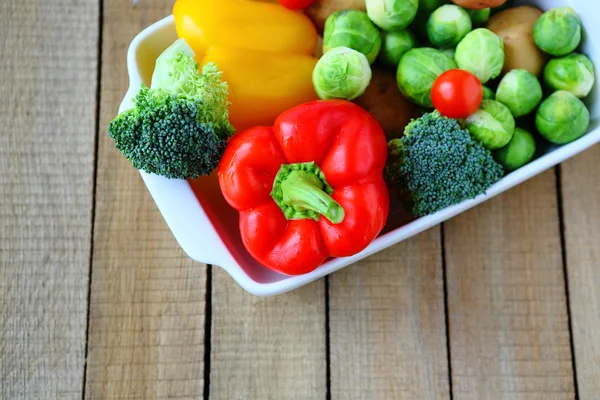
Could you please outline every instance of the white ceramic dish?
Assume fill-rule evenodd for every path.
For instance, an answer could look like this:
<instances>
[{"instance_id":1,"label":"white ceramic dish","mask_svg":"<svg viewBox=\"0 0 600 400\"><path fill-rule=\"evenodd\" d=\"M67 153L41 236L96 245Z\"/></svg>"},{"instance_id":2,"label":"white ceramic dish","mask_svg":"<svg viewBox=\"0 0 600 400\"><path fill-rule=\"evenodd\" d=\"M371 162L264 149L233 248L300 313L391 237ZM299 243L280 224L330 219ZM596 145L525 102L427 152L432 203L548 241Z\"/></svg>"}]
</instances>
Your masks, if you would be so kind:
<instances>
[{"instance_id":1,"label":"white ceramic dish","mask_svg":"<svg viewBox=\"0 0 600 400\"><path fill-rule=\"evenodd\" d=\"M194 260L222 267L246 290L256 295L273 295L292 290L324 276L417 234L485 201L556 165L599 142L600 132L598 125L600 114L600 104L594 100L598 95L598 86L594 86L593 92L586 101L593 119L589 133L576 141L567 145L544 148L536 160L526 166L508 175L488 190L487 194L440 211L436 214L410 221L399 214L394 217L399 221L404 220L402 226L385 231L362 252L351 257L331 259L314 271L302 276L290 277L271 272L252 259L241 243L237 223L237 214L223 199L215 176L199 179L193 183L183 180L171 180L158 176L141 172L143 179L165 220L183 250ZM149 85L156 57L176 39L173 17L169 16L145 29L131 42L127 58L130 86L120 107L119 113L132 106L131 100L139 90L142 83ZM600 14L600 2L588 0L537 0L518 2L535 5L543 9L567 5L576 9L582 18L585 31L583 50L596 64L600 66L600 26L595 17Z\"/></svg>"}]
</instances>

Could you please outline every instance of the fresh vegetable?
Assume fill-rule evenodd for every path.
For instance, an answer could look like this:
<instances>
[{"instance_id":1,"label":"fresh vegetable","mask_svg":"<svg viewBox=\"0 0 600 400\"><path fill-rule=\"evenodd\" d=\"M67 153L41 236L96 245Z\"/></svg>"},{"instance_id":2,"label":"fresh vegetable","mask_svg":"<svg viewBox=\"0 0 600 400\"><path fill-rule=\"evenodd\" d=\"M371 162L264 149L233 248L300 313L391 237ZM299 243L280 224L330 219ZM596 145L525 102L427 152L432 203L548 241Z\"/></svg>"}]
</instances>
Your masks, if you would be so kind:
<instances>
[{"instance_id":1,"label":"fresh vegetable","mask_svg":"<svg viewBox=\"0 0 600 400\"><path fill-rule=\"evenodd\" d=\"M499 76L502 70L504 63L504 52L502 39L488 29L482 28L477 28L467 34L461 42L457 45L455 59L459 67L475 74L483 84Z\"/></svg>"},{"instance_id":2,"label":"fresh vegetable","mask_svg":"<svg viewBox=\"0 0 600 400\"><path fill-rule=\"evenodd\" d=\"M229 138L233 133L233 128L228 120L228 85L221 80L222 76L215 64L207 64L199 73L199 67L194 58L194 53L184 39L178 39L157 58L150 88L143 86L134 99L134 107L123 112L110 122L107 134L114 139L116 147L137 169L175 179L197 178L202 175L209 175L217 166L222 156Z\"/></svg>"},{"instance_id":3,"label":"fresh vegetable","mask_svg":"<svg viewBox=\"0 0 600 400\"><path fill-rule=\"evenodd\" d=\"M534 111L542 99L543 94L541 85L536 77L525 69L519 69L511 71L503 77L498 86L496 93L496 99L508 107L514 117L522 117Z\"/></svg>"},{"instance_id":4,"label":"fresh vegetable","mask_svg":"<svg viewBox=\"0 0 600 400\"><path fill-rule=\"evenodd\" d=\"M416 39L413 33L406 29L390 32L382 32L382 47L379 56L380 61L384 64L390 66L397 67L402 56L409 50L416 46Z\"/></svg>"},{"instance_id":5,"label":"fresh vegetable","mask_svg":"<svg viewBox=\"0 0 600 400\"><path fill-rule=\"evenodd\" d=\"M380 232L384 226L389 212L389 194L383 176L387 150L384 132L376 121L359 106L344 100L328 100L305 103L284 112L277 119L273 127L255 127L235 135L230 142L220 164L218 174L221 190L227 202L239 212L239 224L242 241L249 253L263 265L275 271L289 275L305 274L318 267L326 258L350 256L363 250Z\"/></svg>"},{"instance_id":6,"label":"fresh vegetable","mask_svg":"<svg viewBox=\"0 0 600 400\"><path fill-rule=\"evenodd\" d=\"M532 134L526 130L520 128L516 128L515 133L509 144L494 152L494 157L504 168L508 172L513 171L527 164L534 157L536 150L536 143Z\"/></svg>"},{"instance_id":7,"label":"fresh vegetable","mask_svg":"<svg viewBox=\"0 0 600 400\"><path fill-rule=\"evenodd\" d=\"M323 32L326 20L330 15L339 10L354 9L364 11L366 11L366 7L365 0L317 0L303 12L313 21L319 32Z\"/></svg>"},{"instance_id":8,"label":"fresh vegetable","mask_svg":"<svg viewBox=\"0 0 600 400\"><path fill-rule=\"evenodd\" d=\"M452 58L440 51L432 48L415 48L408 51L401 59L397 71L397 78L398 86L402 94L415 103L424 107L433 107L430 94L432 86L439 75L448 70L457 68L457 64Z\"/></svg>"},{"instance_id":9,"label":"fresh vegetable","mask_svg":"<svg viewBox=\"0 0 600 400\"><path fill-rule=\"evenodd\" d=\"M466 126L471 135L482 143L486 148L491 150L498 149L508 144L514 135L515 129L515 120L510 111L505 105L495 100L483 100L480 109L471 115L466 120Z\"/></svg>"},{"instance_id":10,"label":"fresh vegetable","mask_svg":"<svg viewBox=\"0 0 600 400\"><path fill-rule=\"evenodd\" d=\"M365 12L354 10L343 10L333 13L327 20L325 26L323 40L323 52L324 54L336 47L342 46L350 48L363 53L371 64L375 61L381 48L381 34L377 27L373 24Z\"/></svg>"},{"instance_id":11,"label":"fresh vegetable","mask_svg":"<svg viewBox=\"0 0 600 400\"><path fill-rule=\"evenodd\" d=\"M185 39L196 53L196 59L202 67L212 62L218 66L229 86L230 96L229 120L238 131L254 126L271 124L280 113L289 108L307 101L318 99L312 83L312 73L318 59L312 56L317 46L317 33L311 22L305 15L285 8L278 4L244 0L176 0L173 11L178 36Z\"/></svg>"},{"instance_id":12,"label":"fresh vegetable","mask_svg":"<svg viewBox=\"0 0 600 400\"><path fill-rule=\"evenodd\" d=\"M456 4L464 8L477 10L487 8L493 8L502 6L507 0L451 0Z\"/></svg>"},{"instance_id":13,"label":"fresh vegetable","mask_svg":"<svg viewBox=\"0 0 600 400\"><path fill-rule=\"evenodd\" d=\"M283 111L299 104L318 99L312 80L312 74L318 59L307 55L295 54L275 53L223 47L213 47L207 52L201 64L213 63L218 65L230 87L230 120L233 126L239 131L255 126L272 124L276 117Z\"/></svg>"},{"instance_id":14,"label":"fresh vegetable","mask_svg":"<svg viewBox=\"0 0 600 400\"><path fill-rule=\"evenodd\" d=\"M481 83L475 75L467 71L456 69L452 69L441 74L434 83L431 92L431 98L434 106L442 115L450 118L463 119L477 111L483 99L483 89Z\"/></svg>"},{"instance_id":15,"label":"fresh vegetable","mask_svg":"<svg viewBox=\"0 0 600 400\"><path fill-rule=\"evenodd\" d=\"M247 0L176 0L173 7L173 13L178 37L185 39L195 52L198 61L202 60L208 50L212 47L226 47L282 53L313 55L317 45L317 32L310 19L301 13L287 9L277 4Z\"/></svg>"},{"instance_id":16,"label":"fresh vegetable","mask_svg":"<svg viewBox=\"0 0 600 400\"><path fill-rule=\"evenodd\" d=\"M419 0L366 0L366 7L369 18L381 29L389 31L404 29L408 27L413 20L417 12L419 5Z\"/></svg>"},{"instance_id":17,"label":"fresh vegetable","mask_svg":"<svg viewBox=\"0 0 600 400\"><path fill-rule=\"evenodd\" d=\"M442 52L447 55L453 59L454 59L455 55L455 48L444 48L446 49L441 49Z\"/></svg>"},{"instance_id":18,"label":"fresh vegetable","mask_svg":"<svg viewBox=\"0 0 600 400\"><path fill-rule=\"evenodd\" d=\"M431 13L438 8L445 4L449 4L450 0L419 0L418 14L419 13L424 13L429 14Z\"/></svg>"},{"instance_id":19,"label":"fresh vegetable","mask_svg":"<svg viewBox=\"0 0 600 400\"><path fill-rule=\"evenodd\" d=\"M427 32L430 42L437 47L454 47L471 31L472 27L471 20L467 12L462 8L455 5L448 4L440 7L433 12L429 18L427 24Z\"/></svg>"},{"instance_id":20,"label":"fresh vegetable","mask_svg":"<svg viewBox=\"0 0 600 400\"><path fill-rule=\"evenodd\" d=\"M356 104L360 106L370 113L380 124L384 130L388 139L399 137L402 135L405 127L413 118L417 118L420 114L413 103L400 93L396 81L396 76L395 71L376 64L372 66L372 79L364 94L353 101Z\"/></svg>"},{"instance_id":21,"label":"fresh vegetable","mask_svg":"<svg viewBox=\"0 0 600 400\"><path fill-rule=\"evenodd\" d=\"M484 8L482 9L476 9L478 10L468 9L466 10L471 20L473 27L481 27L486 24L491 14L491 8Z\"/></svg>"},{"instance_id":22,"label":"fresh vegetable","mask_svg":"<svg viewBox=\"0 0 600 400\"><path fill-rule=\"evenodd\" d=\"M550 60L546 66L543 73L545 86L555 90L567 90L577 97L580 98L586 97L590 92L595 82L595 75L594 64L585 54L573 53L564 57Z\"/></svg>"},{"instance_id":23,"label":"fresh vegetable","mask_svg":"<svg viewBox=\"0 0 600 400\"><path fill-rule=\"evenodd\" d=\"M279 0L279 4L289 9L296 10L302 10L310 6L314 3L315 0Z\"/></svg>"},{"instance_id":24,"label":"fresh vegetable","mask_svg":"<svg viewBox=\"0 0 600 400\"><path fill-rule=\"evenodd\" d=\"M557 7L546 12L536 21L533 31L533 37L536 44L543 51L554 56L563 56L572 52L579 46L581 39L581 21L578 15L572 7Z\"/></svg>"},{"instance_id":25,"label":"fresh vegetable","mask_svg":"<svg viewBox=\"0 0 600 400\"><path fill-rule=\"evenodd\" d=\"M467 129L462 129L457 120L444 117L436 111L427 114L407 125L404 138L389 141L389 159L385 175L388 182L392 185L398 185L402 193L401 197L409 211L418 216L429 215L447 207L475 197L483 193L503 176L503 167L493 159L491 152L483 147L481 143L471 137Z\"/></svg>"},{"instance_id":26,"label":"fresh vegetable","mask_svg":"<svg viewBox=\"0 0 600 400\"><path fill-rule=\"evenodd\" d=\"M540 9L529 6L521 6L504 10L492 16L487 24L487 28L498 35L503 40L505 56L505 61L502 73L505 74L514 69L525 69L537 77L541 76L542 71L546 61L546 56L535 44L533 38L533 26L537 20L543 13Z\"/></svg>"},{"instance_id":27,"label":"fresh vegetable","mask_svg":"<svg viewBox=\"0 0 600 400\"><path fill-rule=\"evenodd\" d=\"M343 46L334 48L322 56L315 68L313 74L313 84L320 99L341 99L352 100L364 93L370 82L372 75L371 69L368 61L365 55L355 50Z\"/></svg>"},{"instance_id":28,"label":"fresh vegetable","mask_svg":"<svg viewBox=\"0 0 600 400\"><path fill-rule=\"evenodd\" d=\"M542 102L536 114L536 126L540 134L548 141L557 144L565 144L573 141L581 137L587 132L590 122L590 114L584 103L578 98L569 92L562 90L555 92Z\"/></svg>"},{"instance_id":29,"label":"fresh vegetable","mask_svg":"<svg viewBox=\"0 0 600 400\"><path fill-rule=\"evenodd\" d=\"M483 86L483 99L486 100L495 100L495 95L494 91L487 87L488 86Z\"/></svg>"}]
</instances>

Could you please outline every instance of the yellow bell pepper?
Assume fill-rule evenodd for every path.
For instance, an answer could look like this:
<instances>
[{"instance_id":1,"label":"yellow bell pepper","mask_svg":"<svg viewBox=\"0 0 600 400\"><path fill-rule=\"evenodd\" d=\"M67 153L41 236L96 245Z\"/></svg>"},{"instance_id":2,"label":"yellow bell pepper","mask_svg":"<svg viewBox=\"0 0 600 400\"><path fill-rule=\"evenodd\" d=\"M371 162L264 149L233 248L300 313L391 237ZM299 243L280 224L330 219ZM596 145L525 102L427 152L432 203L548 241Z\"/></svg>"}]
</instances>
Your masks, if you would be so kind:
<instances>
[{"instance_id":1,"label":"yellow bell pepper","mask_svg":"<svg viewBox=\"0 0 600 400\"><path fill-rule=\"evenodd\" d=\"M318 60L314 55L318 38L316 29L310 20L302 13L289 10L278 4L245 0L176 0L173 10L178 37L185 39L195 52L198 63L202 66L213 61L223 73L223 79L228 83L230 92L230 121L237 131L260 125L272 125L276 117L284 111L294 106L317 98L312 82L312 72Z\"/></svg>"}]
</instances>

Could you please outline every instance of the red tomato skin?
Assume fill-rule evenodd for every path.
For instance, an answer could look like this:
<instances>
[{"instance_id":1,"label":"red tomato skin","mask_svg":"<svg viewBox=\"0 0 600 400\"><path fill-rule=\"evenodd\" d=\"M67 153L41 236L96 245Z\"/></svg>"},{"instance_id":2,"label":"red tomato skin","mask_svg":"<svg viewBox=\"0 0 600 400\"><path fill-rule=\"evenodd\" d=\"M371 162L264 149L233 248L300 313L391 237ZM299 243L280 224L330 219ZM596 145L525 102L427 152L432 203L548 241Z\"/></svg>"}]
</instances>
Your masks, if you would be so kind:
<instances>
[{"instance_id":1,"label":"red tomato skin","mask_svg":"<svg viewBox=\"0 0 600 400\"><path fill-rule=\"evenodd\" d=\"M309 7L310 6L316 1L314 0L279 0L279 4L280 4L285 7L292 10L302 10Z\"/></svg>"},{"instance_id":2,"label":"red tomato skin","mask_svg":"<svg viewBox=\"0 0 600 400\"><path fill-rule=\"evenodd\" d=\"M466 118L474 113L481 105L483 98L483 86L477 77L473 74L467 71L458 69L453 69L443 73L437 78L432 87L431 94L432 102L435 108L443 115L449 118L461 119Z\"/></svg>"}]
</instances>

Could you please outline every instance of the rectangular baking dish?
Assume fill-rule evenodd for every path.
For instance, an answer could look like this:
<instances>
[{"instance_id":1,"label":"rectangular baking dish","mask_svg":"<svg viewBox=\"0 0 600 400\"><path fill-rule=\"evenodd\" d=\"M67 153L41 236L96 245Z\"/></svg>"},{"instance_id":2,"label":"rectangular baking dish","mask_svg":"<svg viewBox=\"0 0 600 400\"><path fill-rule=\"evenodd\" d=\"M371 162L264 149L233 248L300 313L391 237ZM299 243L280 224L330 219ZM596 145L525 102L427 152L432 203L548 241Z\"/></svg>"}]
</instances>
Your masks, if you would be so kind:
<instances>
[{"instance_id":1,"label":"rectangular baking dish","mask_svg":"<svg viewBox=\"0 0 600 400\"><path fill-rule=\"evenodd\" d=\"M194 181L172 180L140 171L143 179L157 206L182 249L194 260L224 268L239 285L252 294L263 296L279 294L300 287L426 230L515 186L600 142L600 130L598 126L600 107L595 100L598 95L598 85L586 100L592 120L589 132L577 141L561 146L551 146L542 149L536 159L524 167L506 176L489 189L486 194L442 210L432 215L416 219L401 213L391 215L392 222L364 251L351 257L330 259L313 272L300 276L286 276L272 272L257 263L245 250L239 235L237 213L224 201L215 174ZM128 49L127 62L130 86L119 108L120 113L133 105L131 101L143 83L149 86L155 60L161 52L177 39L173 17L169 16L151 25L136 36ZM599 66L600 54L598 50L600 37L600 25L595 19L600 13L600 2L587 0L536 0L516 3L535 5L545 10L560 6L570 6L577 10L583 21L585 32L582 50Z\"/></svg>"}]
</instances>

